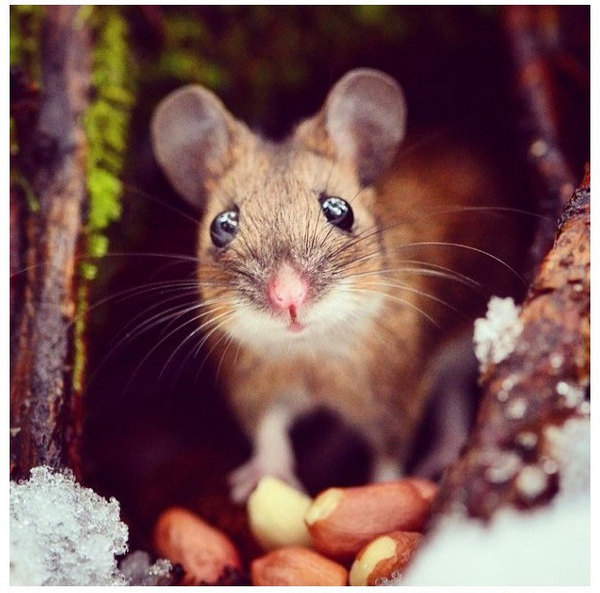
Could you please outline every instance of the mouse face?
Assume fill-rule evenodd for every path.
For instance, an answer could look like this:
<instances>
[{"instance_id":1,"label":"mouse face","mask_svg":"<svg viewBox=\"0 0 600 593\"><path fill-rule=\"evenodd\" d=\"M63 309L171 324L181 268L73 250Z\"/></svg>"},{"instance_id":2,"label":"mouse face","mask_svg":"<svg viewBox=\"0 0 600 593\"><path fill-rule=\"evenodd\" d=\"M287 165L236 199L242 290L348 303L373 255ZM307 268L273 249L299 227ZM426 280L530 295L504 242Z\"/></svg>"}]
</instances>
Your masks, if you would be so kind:
<instances>
[{"instance_id":1,"label":"mouse face","mask_svg":"<svg viewBox=\"0 0 600 593\"><path fill-rule=\"evenodd\" d=\"M214 313L223 315L223 329L235 339L257 346L302 345L309 341L322 341L327 334L338 341L351 326L359 330L363 322L379 310L382 298L368 289L369 273L374 273L381 264L379 239L375 217L372 212L373 189L361 187L352 172L331 160L307 151L299 151L290 146L278 147L257 144L223 179L213 192L201 225L199 247L200 275L205 301L214 303Z\"/></svg>"},{"instance_id":2,"label":"mouse face","mask_svg":"<svg viewBox=\"0 0 600 593\"><path fill-rule=\"evenodd\" d=\"M333 88L321 113L300 125L286 142L274 145L256 136L227 112L216 97L201 87L186 87L165 100L158 110L152 125L156 156L174 185L183 195L203 208L198 247L200 285L208 317L207 331L219 331L239 342L258 348L272 349L310 346L311 350L330 345L339 348L353 333L360 334L383 306L384 296L371 288L378 271L384 265L379 223L376 218L374 180L392 159L404 130L404 103L398 86L386 76L366 70L349 74Z\"/></svg>"}]
</instances>

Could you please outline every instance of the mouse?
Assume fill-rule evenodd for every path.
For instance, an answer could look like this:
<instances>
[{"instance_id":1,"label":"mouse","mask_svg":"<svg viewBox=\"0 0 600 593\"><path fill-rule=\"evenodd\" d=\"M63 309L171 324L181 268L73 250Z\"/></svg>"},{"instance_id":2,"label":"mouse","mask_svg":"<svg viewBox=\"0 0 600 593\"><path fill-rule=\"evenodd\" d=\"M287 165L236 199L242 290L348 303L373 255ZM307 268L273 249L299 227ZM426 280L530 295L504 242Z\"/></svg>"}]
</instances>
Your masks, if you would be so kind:
<instances>
[{"instance_id":1,"label":"mouse","mask_svg":"<svg viewBox=\"0 0 600 593\"><path fill-rule=\"evenodd\" d=\"M160 102L151 118L151 140L156 161L175 190L199 211L197 246L198 329L231 407L253 446L250 458L229 475L231 499L244 503L263 475L275 476L300 489L289 428L300 418L315 409L331 409L365 438L373 452L372 481L392 480L402 476L418 428L437 382L428 370L437 367L443 347L469 331L474 311L486 303L479 276L487 274L491 282L505 274L509 255L501 250L512 242L499 239L504 231L497 217L482 213L489 204L500 204L498 183L470 150L458 146L432 150L402 150L407 128L407 107L404 92L394 77L377 70L362 68L349 71L333 85L317 113L300 122L284 140L276 142L257 134L233 115L213 92L196 83L177 89ZM443 358L453 364L446 347Z\"/></svg>"}]
</instances>

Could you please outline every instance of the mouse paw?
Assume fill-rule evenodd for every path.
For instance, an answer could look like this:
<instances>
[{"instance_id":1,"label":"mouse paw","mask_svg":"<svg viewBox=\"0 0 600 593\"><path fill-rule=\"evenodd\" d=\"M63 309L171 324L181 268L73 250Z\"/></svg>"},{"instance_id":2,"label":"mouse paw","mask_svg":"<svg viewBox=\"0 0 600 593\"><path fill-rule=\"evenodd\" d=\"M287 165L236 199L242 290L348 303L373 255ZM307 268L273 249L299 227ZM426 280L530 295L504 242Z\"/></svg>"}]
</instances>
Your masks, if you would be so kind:
<instances>
[{"instance_id":1,"label":"mouse paw","mask_svg":"<svg viewBox=\"0 0 600 593\"><path fill-rule=\"evenodd\" d=\"M250 461L238 467L228 474L228 482L230 489L230 497L232 501L238 504L244 503L262 476L261 468L253 457Z\"/></svg>"},{"instance_id":2,"label":"mouse paw","mask_svg":"<svg viewBox=\"0 0 600 593\"><path fill-rule=\"evenodd\" d=\"M238 504L242 504L246 501L261 479L266 476L271 476L282 480L297 489L303 491L303 487L295 475L291 468L280 468L269 467L261 458L254 456L248 461L231 472L228 476L228 481L230 488L230 497L232 501Z\"/></svg>"},{"instance_id":3,"label":"mouse paw","mask_svg":"<svg viewBox=\"0 0 600 593\"><path fill-rule=\"evenodd\" d=\"M377 458L376 458L372 474L371 481L375 483L387 482L399 480L403 477L403 473L397 460L386 456L382 456Z\"/></svg>"}]
</instances>

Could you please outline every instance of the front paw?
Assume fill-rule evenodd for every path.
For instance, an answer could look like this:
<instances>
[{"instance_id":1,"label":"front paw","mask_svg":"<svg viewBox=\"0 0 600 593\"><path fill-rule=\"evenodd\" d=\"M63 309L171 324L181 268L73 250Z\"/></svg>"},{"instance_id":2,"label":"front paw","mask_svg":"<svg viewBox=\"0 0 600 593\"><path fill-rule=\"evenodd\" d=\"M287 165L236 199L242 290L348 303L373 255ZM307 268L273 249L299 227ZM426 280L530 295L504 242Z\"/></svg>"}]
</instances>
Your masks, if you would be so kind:
<instances>
[{"instance_id":1,"label":"front paw","mask_svg":"<svg viewBox=\"0 0 600 593\"><path fill-rule=\"evenodd\" d=\"M288 467L273 467L257 456L252 456L250 460L229 473L228 478L228 482L230 489L230 497L232 501L238 504L244 504L261 479L266 476L277 477L297 489L303 491L303 487L294 473L293 469Z\"/></svg>"}]
</instances>

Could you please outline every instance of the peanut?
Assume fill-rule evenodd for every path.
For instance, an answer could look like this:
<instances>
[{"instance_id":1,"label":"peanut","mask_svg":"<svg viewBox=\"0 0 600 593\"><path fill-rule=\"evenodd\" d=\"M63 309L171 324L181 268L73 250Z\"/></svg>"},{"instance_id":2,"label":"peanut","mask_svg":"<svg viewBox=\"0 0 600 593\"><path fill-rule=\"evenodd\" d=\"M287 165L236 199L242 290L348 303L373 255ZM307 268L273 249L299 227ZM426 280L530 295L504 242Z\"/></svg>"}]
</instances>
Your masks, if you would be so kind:
<instances>
[{"instance_id":1,"label":"peanut","mask_svg":"<svg viewBox=\"0 0 600 593\"><path fill-rule=\"evenodd\" d=\"M240 570L241 564L239 556L234 544L219 530L213 527L192 512L182 508L172 507L163 512L159 517L155 525L153 535L155 551L172 562L181 564L186 572L182 584L190 585L216 583L228 568Z\"/></svg>"},{"instance_id":2,"label":"peanut","mask_svg":"<svg viewBox=\"0 0 600 593\"><path fill-rule=\"evenodd\" d=\"M347 584L348 574L344 567L312 550L301 547L294 546L280 548L254 560L251 564L251 576L252 584L256 586L343 586Z\"/></svg>"},{"instance_id":3,"label":"peanut","mask_svg":"<svg viewBox=\"0 0 600 593\"><path fill-rule=\"evenodd\" d=\"M272 477L265 477L260 482L249 498L247 507L248 511L249 526L256 540L266 550L292 545L309 546L311 541L309 532L304 521L305 514L312 502L311 498L280 480Z\"/></svg>"},{"instance_id":4,"label":"peanut","mask_svg":"<svg viewBox=\"0 0 600 593\"><path fill-rule=\"evenodd\" d=\"M368 543L378 536L393 531L420 531L429 515L430 504L408 480L348 488L331 488L323 492L314 500L305 517L312 540L313 547L325 555L337 560L350 560Z\"/></svg>"},{"instance_id":5,"label":"peanut","mask_svg":"<svg viewBox=\"0 0 600 593\"><path fill-rule=\"evenodd\" d=\"M400 575L411 559L422 537L418 532L403 532L397 531L379 537L368 544L359 552L350 570L349 579L351 585L377 585L381 580Z\"/></svg>"}]
</instances>

